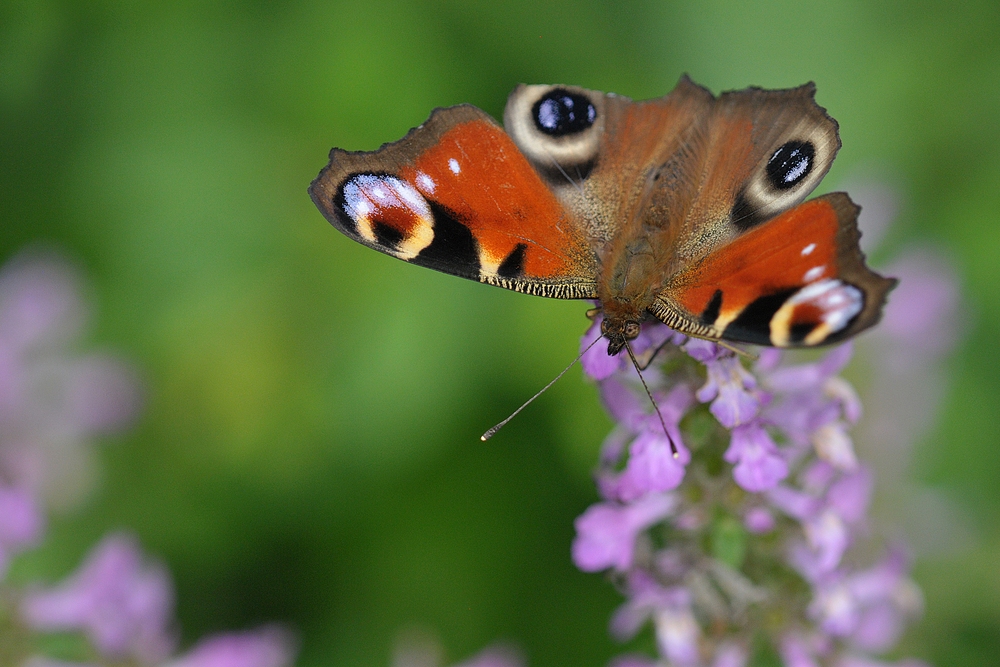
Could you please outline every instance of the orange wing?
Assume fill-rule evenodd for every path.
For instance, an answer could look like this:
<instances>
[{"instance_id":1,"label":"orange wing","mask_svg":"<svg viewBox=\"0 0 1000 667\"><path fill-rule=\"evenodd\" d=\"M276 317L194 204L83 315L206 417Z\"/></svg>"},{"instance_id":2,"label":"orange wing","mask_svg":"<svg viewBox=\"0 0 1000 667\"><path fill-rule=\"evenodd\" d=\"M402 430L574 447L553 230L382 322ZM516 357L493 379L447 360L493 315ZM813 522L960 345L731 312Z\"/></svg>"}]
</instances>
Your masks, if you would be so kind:
<instances>
[{"instance_id":1,"label":"orange wing","mask_svg":"<svg viewBox=\"0 0 1000 667\"><path fill-rule=\"evenodd\" d=\"M844 193L834 193L805 202L754 228L673 277L657 299L653 311L666 322L676 321L696 335L780 347L819 345L839 341L877 323L886 295L897 281L879 276L864 265L864 258L858 247L857 208Z\"/></svg>"},{"instance_id":2,"label":"orange wing","mask_svg":"<svg viewBox=\"0 0 1000 667\"><path fill-rule=\"evenodd\" d=\"M559 201L514 144L490 116L475 107L465 105L434 111L428 121L400 140L372 152L331 151L330 162L308 189L315 204L331 223L354 240L397 258L447 273L522 292L558 298L596 298L597 257L584 233L567 215Z\"/></svg>"}]
</instances>

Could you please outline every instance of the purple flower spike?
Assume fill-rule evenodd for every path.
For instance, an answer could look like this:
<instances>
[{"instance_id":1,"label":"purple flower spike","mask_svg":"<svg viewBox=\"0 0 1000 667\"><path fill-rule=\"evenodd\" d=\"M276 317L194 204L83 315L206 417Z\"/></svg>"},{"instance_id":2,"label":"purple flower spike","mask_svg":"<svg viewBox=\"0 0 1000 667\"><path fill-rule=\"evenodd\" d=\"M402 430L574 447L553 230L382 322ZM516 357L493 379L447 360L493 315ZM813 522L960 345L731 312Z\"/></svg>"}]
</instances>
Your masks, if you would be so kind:
<instances>
[{"instance_id":1,"label":"purple flower spike","mask_svg":"<svg viewBox=\"0 0 1000 667\"><path fill-rule=\"evenodd\" d=\"M186 654L167 663L165 667L287 667L292 664L294 655L293 644L288 634L279 627L270 626L253 631L215 635L202 640Z\"/></svg>"},{"instance_id":2,"label":"purple flower spike","mask_svg":"<svg viewBox=\"0 0 1000 667\"><path fill-rule=\"evenodd\" d=\"M867 511L872 492L872 473L857 457L849 430L861 416L861 400L850 384L836 376L852 357L852 345L838 346L813 363L790 365L791 353L765 349L749 370L731 351L704 340L682 338L658 325L642 329L634 349L647 350L667 340L688 354L665 353L662 366L653 366L642 373L662 412L666 428L659 423L630 364L599 368L601 399L617 424L602 446L596 481L604 502L592 506L577 520L572 559L582 571L613 570L628 599L613 615L609 631L617 640L628 641L650 622L656 639L657 660L627 654L612 663L612 667L747 667L750 646L762 635L783 636L779 650L786 667L875 667L867 656L893 647L907 621L920 610L919 592L906 576L906 558L892 557L869 570L857 571L847 551L867 539ZM811 597L782 595L785 586L811 587ZM765 618L787 618L785 628L766 627ZM720 459L718 443L730 443ZM680 456L673 458L669 443L675 443ZM770 574L759 580L762 564ZM694 400L708 407L691 409ZM597 334L592 328L585 344Z\"/></svg>"},{"instance_id":3,"label":"purple flower spike","mask_svg":"<svg viewBox=\"0 0 1000 667\"><path fill-rule=\"evenodd\" d=\"M627 570L632 564L635 541L638 533L669 515L677 502L669 495L649 495L633 504L626 506L610 503L601 503L593 505L575 521L577 535L572 546L572 559L581 570L591 572L613 567L619 570Z\"/></svg>"},{"instance_id":4,"label":"purple flower spike","mask_svg":"<svg viewBox=\"0 0 1000 667\"><path fill-rule=\"evenodd\" d=\"M725 454L725 460L735 464L733 474L735 481L747 491L760 492L772 489L788 475L788 465L782 457L777 447L764 428L755 422L733 428L730 447Z\"/></svg>"},{"instance_id":5,"label":"purple flower spike","mask_svg":"<svg viewBox=\"0 0 1000 667\"><path fill-rule=\"evenodd\" d=\"M117 534L107 537L94 548L79 570L62 583L52 588L32 591L26 594L21 609L25 621L33 628L44 631L84 631L97 649L105 656L115 659L131 656L146 662L156 662L168 656L173 643L169 628L173 605L173 592L167 571L159 565L142 563L142 555L136 542L128 536Z\"/></svg>"}]
</instances>

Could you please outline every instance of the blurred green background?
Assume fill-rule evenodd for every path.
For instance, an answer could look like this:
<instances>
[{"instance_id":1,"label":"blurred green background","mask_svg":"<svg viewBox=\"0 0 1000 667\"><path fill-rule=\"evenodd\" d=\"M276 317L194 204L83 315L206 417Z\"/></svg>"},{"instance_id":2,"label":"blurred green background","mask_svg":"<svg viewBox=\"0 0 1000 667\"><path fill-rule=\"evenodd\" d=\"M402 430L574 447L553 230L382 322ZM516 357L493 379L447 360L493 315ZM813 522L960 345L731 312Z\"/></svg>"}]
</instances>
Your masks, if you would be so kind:
<instances>
[{"instance_id":1,"label":"blurred green background","mask_svg":"<svg viewBox=\"0 0 1000 667\"><path fill-rule=\"evenodd\" d=\"M750 85L786 87L816 80L819 100L840 123L844 146L823 190L863 169L886 175L906 197L888 248L917 239L946 251L959 269L967 304L944 417L917 452L915 476L958 500L976 532L973 543L917 564L928 610L902 649L941 665L984 665L1000 654L1000 184L1000 9L995 0L975 2L597 2L309 1L151 2L5 0L0 6L0 247L4 259L32 240L63 247L90 275L98 308L92 342L125 352L143 371L149 394L138 428L101 450L103 477L98 491L81 510L58 519L41 559L49 576L63 575L110 528L129 527L173 569L185 643L209 632L280 620L298 629L301 665L387 665L398 632L416 626L438 635L450 659L460 658L499 638L519 642L533 666L600 665L621 649L607 638L605 623L619 596L601 576L578 573L568 559L573 519L596 498L589 474L609 422L577 369L487 445L477 438L570 361L585 325L584 304L532 298L445 276L376 254L333 231L305 193L332 146L366 150L400 137L434 108L468 101L499 117L509 90L519 82L562 82L644 98L668 93L683 71L716 92Z\"/></svg>"}]
</instances>

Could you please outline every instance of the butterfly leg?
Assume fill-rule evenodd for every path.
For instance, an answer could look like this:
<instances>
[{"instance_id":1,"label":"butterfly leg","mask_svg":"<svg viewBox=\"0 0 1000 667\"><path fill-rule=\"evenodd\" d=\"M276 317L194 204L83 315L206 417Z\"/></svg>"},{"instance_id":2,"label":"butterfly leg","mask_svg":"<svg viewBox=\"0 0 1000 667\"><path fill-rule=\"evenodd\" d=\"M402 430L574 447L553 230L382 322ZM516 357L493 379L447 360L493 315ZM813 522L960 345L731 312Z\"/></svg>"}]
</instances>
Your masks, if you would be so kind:
<instances>
[{"instance_id":1,"label":"butterfly leg","mask_svg":"<svg viewBox=\"0 0 1000 667\"><path fill-rule=\"evenodd\" d=\"M667 345L672 344L672 340L668 339L655 348L651 348L647 350L642 354L636 356L637 364L640 371L646 370L658 355Z\"/></svg>"},{"instance_id":2,"label":"butterfly leg","mask_svg":"<svg viewBox=\"0 0 1000 667\"><path fill-rule=\"evenodd\" d=\"M759 359L759 355L745 350L720 339L712 339L712 342L730 351L751 361L756 361Z\"/></svg>"}]
</instances>

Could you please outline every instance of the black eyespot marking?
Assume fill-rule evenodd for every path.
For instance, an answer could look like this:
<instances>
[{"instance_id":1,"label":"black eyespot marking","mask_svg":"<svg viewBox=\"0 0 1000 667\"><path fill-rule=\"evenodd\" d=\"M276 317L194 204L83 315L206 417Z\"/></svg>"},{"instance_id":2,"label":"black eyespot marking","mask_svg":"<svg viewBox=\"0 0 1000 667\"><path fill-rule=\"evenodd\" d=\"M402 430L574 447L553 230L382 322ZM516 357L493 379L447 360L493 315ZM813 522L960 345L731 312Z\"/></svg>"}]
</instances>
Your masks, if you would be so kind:
<instances>
[{"instance_id":1,"label":"black eyespot marking","mask_svg":"<svg viewBox=\"0 0 1000 667\"><path fill-rule=\"evenodd\" d=\"M700 317L701 321L707 325L711 325L718 319L721 309L723 294L722 290L717 289Z\"/></svg>"},{"instance_id":2,"label":"black eyespot marking","mask_svg":"<svg viewBox=\"0 0 1000 667\"><path fill-rule=\"evenodd\" d=\"M402 242L404 238L403 232L389 225L375 220L372 225L372 230L375 234L376 240L379 244L388 248L396 248L398 244Z\"/></svg>"},{"instance_id":3,"label":"black eyespot marking","mask_svg":"<svg viewBox=\"0 0 1000 667\"><path fill-rule=\"evenodd\" d=\"M589 128L594 124L597 114L595 106L585 96L562 89L557 88L549 92L536 102L532 109L532 116L538 130L548 135L556 137L579 133Z\"/></svg>"},{"instance_id":4,"label":"black eyespot marking","mask_svg":"<svg viewBox=\"0 0 1000 667\"><path fill-rule=\"evenodd\" d=\"M770 334L770 322L775 313L779 310L786 300L796 292L799 288L793 288L760 297L747 306L726 328L723 334L725 338L754 344L771 345Z\"/></svg>"},{"instance_id":5,"label":"black eyespot marking","mask_svg":"<svg viewBox=\"0 0 1000 667\"><path fill-rule=\"evenodd\" d=\"M497 270L497 275L504 278L512 279L520 277L523 273L523 267L525 258L526 244L518 243L515 247L499 266Z\"/></svg>"},{"instance_id":6,"label":"black eyespot marking","mask_svg":"<svg viewBox=\"0 0 1000 667\"><path fill-rule=\"evenodd\" d=\"M815 154L815 149L811 143L800 141L789 141L777 149L766 165L766 172L771 185L778 190L790 189L799 183L808 175L812 168Z\"/></svg>"},{"instance_id":7,"label":"black eyespot marking","mask_svg":"<svg viewBox=\"0 0 1000 667\"><path fill-rule=\"evenodd\" d=\"M479 280L480 276L480 267L478 247L470 229L460 221L452 211L432 201L428 201L434 220L434 237L431 243L410 261L416 264L454 275Z\"/></svg>"}]
</instances>

